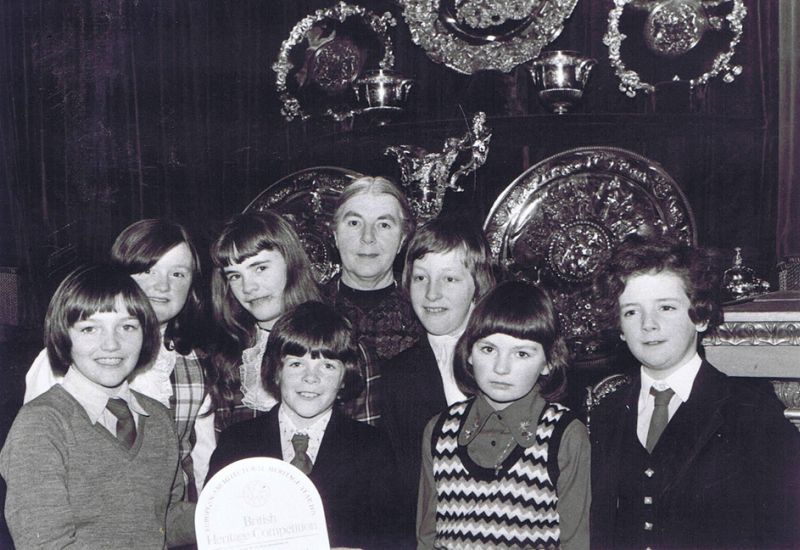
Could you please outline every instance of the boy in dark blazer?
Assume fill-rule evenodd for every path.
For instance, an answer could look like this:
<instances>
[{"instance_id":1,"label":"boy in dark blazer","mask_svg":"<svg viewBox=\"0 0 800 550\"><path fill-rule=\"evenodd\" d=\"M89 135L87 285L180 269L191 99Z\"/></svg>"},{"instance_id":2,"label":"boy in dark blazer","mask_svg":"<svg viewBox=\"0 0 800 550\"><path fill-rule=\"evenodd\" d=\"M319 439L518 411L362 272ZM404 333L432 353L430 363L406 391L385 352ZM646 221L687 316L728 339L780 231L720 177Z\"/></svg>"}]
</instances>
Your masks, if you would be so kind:
<instances>
[{"instance_id":1,"label":"boy in dark blazer","mask_svg":"<svg viewBox=\"0 0 800 550\"><path fill-rule=\"evenodd\" d=\"M642 367L631 383L603 401L591 414L592 462L592 547L606 549L636 548L705 549L795 548L800 544L798 525L800 518L800 471L796 465L800 450L800 434L783 415L783 406L769 386L728 377L698 356L698 336L721 317L715 293L717 280L701 250L666 241L636 241L620 245L597 286L611 321Z\"/></svg>"},{"instance_id":2,"label":"boy in dark blazer","mask_svg":"<svg viewBox=\"0 0 800 550\"><path fill-rule=\"evenodd\" d=\"M363 376L359 367L359 349L350 322L327 305L317 302L307 302L284 314L275 324L271 332L262 364L262 381L266 389L280 398L280 404L261 417L235 424L224 431L210 461L209 479L225 466L241 459L261 456L283 459L305 472L318 490L324 506L329 538L332 547L394 548L398 537L397 472L388 439L373 426L347 418L335 405L336 400L346 400L358 395L363 385ZM294 445L299 435L305 441L301 449Z\"/></svg>"},{"instance_id":3,"label":"boy in dark blazer","mask_svg":"<svg viewBox=\"0 0 800 550\"><path fill-rule=\"evenodd\" d=\"M404 506L404 532L412 545L415 538L416 503L420 475L423 431L428 421L448 406L465 399L456 384L453 372L453 356L456 342L463 332L475 303L495 285L487 243L482 231L468 220L455 217L439 217L428 222L419 228L410 242L406 255L403 276L403 288L408 293L415 313L426 330L426 336L385 364L380 384L380 395L382 399L382 424L389 436L399 468L401 491L399 496Z\"/></svg>"}]
</instances>

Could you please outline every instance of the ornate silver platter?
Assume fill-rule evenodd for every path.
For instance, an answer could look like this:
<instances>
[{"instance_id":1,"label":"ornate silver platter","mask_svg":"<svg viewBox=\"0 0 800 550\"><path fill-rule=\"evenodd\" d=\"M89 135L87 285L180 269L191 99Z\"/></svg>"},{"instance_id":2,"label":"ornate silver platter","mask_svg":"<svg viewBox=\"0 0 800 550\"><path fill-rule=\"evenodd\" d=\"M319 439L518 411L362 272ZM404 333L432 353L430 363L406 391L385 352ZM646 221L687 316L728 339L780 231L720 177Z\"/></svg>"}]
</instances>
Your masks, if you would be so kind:
<instances>
[{"instance_id":1,"label":"ornate silver platter","mask_svg":"<svg viewBox=\"0 0 800 550\"><path fill-rule=\"evenodd\" d=\"M693 215L686 198L674 180L656 163L635 153L622 149L602 147L585 147L566 151L541 161L518 176L496 200L484 225L493 256L516 277L541 284L551 292L560 313L562 323L573 353L579 358L587 358L610 352L620 342L616 334L609 334L599 323L591 289L593 277L620 242L630 235L667 235L692 244L696 239Z\"/></svg>"},{"instance_id":2,"label":"ornate silver platter","mask_svg":"<svg viewBox=\"0 0 800 550\"><path fill-rule=\"evenodd\" d=\"M337 120L342 120L352 115L356 106L352 85L366 70L391 69L394 64L394 56L389 29L397 23L388 11L380 17L363 7L340 2L333 7L318 10L299 21L282 44L278 58L272 67L276 74L276 87L282 104L281 111L286 120L305 119L314 116L330 116Z\"/></svg>"},{"instance_id":3,"label":"ornate silver platter","mask_svg":"<svg viewBox=\"0 0 800 550\"><path fill-rule=\"evenodd\" d=\"M339 267L335 259L338 258L329 226L332 219L335 202L345 186L363 174L339 167L321 166L304 169L286 176L270 185L263 191L246 207L244 211L261 211L269 209L278 212L287 218L296 230L311 261L318 282L323 283L338 272Z\"/></svg>"},{"instance_id":4,"label":"ornate silver platter","mask_svg":"<svg viewBox=\"0 0 800 550\"><path fill-rule=\"evenodd\" d=\"M561 33L565 19L570 16L578 0L399 0L404 9L403 16L409 27L413 41L425 50L431 59L462 73L471 74L481 70L497 70L508 72L518 65L537 57L544 46L551 42Z\"/></svg>"},{"instance_id":5,"label":"ornate silver platter","mask_svg":"<svg viewBox=\"0 0 800 550\"><path fill-rule=\"evenodd\" d=\"M620 82L619 89L631 98L639 91L654 92L656 83L673 80L687 81L692 89L721 74L724 82L731 83L742 71L742 67L731 62L743 32L743 20L748 13L743 0L614 0L614 6L609 13L607 30L603 40L609 51L609 60Z\"/></svg>"}]
</instances>

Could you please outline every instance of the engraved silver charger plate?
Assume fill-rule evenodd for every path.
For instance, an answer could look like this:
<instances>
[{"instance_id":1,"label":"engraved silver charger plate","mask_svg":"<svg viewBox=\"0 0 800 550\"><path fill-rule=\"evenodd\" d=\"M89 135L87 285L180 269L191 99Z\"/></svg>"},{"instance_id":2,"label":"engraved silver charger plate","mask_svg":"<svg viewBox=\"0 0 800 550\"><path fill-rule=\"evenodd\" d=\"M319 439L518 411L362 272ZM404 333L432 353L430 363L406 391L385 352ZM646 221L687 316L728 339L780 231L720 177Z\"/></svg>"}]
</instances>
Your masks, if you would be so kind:
<instances>
[{"instance_id":1,"label":"engraved silver charger plate","mask_svg":"<svg viewBox=\"0 0 800 550\"><path fill-rule=\"evenodd\" d=\"M744 29L743 21L748 11L743 0L615 0L608 16L608 24L603 43L608 47L610 63L620 81L619 90L632 98L640 91L647 93L654 92L658 83L672 80L688 82L690 88L700 87L719 75L726 84L732 82L744 69L733 62L736 46L740 43ZM640 53L651 56L637 62L633 58ZM645 74L656 69L661 75Z\"/></svg>"},{"instance_id":2,"label":"engraved silver charger plate","mask_svg":"<svg viewBox=\"0 0 800 550\"><path fill-rule=\"evenodd\" d=\"M332 220L335 204L345 186L363 174L354 171L334 166L320 166L301 170L286 176L268 186L243 211L255 211L272 210L281 214L288 220L296 231L311 261L315 279L322 284L339 272L338 256L329 224Z\"/></svg>"},{"instance_id":3,"label":"engraved silver charger plate","mask_svg":"<svg viewBox=\"0 0 800 550\"><path fill-rule=\"evenodd\" d=\"M664 235L689 243L697 241L692 210L679 186L659 164L631 151L607 147L585 147L565 151L544 160L522 173L504 190L495 202L484 224L492 255L516 278L540 284L550 292L557 306L564 331L573 354L580 359L590 359L612 353L619 342L618 334L601 325L592 290L592 280L620 242L632 235Z\"/></svg>"},{"instance_id":4,"label":"engraved silver charger plate","mask_svg":"<svg viewBox=\"0 0 800 550\"><path fill-rule=\"evenodd\" d=\"M470 74L483 70L497 70L505 72L538 56L544 46L553 41L562 32L565 21L571 14L578 0L398 0L403 8L403 18L408 24L413 42L422 48L433 61L443 64L461 73Z\"/></svg>"},{"instance_id":5,"label":"engraved silver charger plate","mask_svg":"<svg viewBox=\"0 0 800 550\"><path fill-rule=\"evenodd\" d=\"M302 19L294 26L287 39L283 42L277 59L272 66L276 76L276 86L281 102L281 112L286 120L305 119L317 116L329 116L336 120L343 120L354 115L357 109L353 84L368 71L381 69L391 70L395 63L390 30L397 22L389 12L379 16L363 7L340 2L332 7L318 10Z\"/></svg>"}]
</instances>

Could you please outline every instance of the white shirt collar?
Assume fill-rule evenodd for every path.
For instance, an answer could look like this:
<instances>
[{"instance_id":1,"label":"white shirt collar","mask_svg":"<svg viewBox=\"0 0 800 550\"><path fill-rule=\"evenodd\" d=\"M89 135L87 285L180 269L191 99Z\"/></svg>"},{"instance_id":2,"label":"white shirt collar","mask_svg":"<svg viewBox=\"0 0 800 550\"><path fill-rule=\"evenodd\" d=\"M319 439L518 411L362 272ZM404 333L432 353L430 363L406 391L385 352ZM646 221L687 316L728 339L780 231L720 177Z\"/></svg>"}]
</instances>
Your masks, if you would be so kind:
<instances>
[{"instance_id":1,"label":"white shirt collar","mask_svg":"<svg viewBox=\"0 0 800 550\"><path fill-rule=\"evenodd\" d=\"M282 453L283 459L288 462L294 457L294 450L291 440L295 433L306 433L309 437L309 441L307 453L312 462L315 462L326 429L332 415L332 408L323 415L312 425L302 429L297 428L294 423L285 410L285 405L281 402L278 412Z\"/></svg>"},{"instance_id":2,"label":"white shirt collar","mask_svg":"<svg viewBox=\"0 0 800 550\"><path fill-rule=\"evenodd\" d=\"M441 357L448 357L451 363L456 344L463 331L455 335L435 335L428 333L427 337L435 356L440 363L441 361Z\"/></svg>"},{"instance_id":3,"label":"white shirt collar","mask_svg":"<svg viewBox=\"0 0 800 550\"><path fill-rule=\"evenodd\" d=\"M428 332L427 337L435 356L442 381L446 399L448 406L466 399L466 396L461 391L458 386L454 376L453 363L455 348L459 338L463 333L464 328L455 335L433 335Z\"/></svg>"},{"instance_id":4,"label":"white shirt collar","mask_svg":"<svg viewBox=\"0 0 800 550\"><path fill-rule=\"evenodd\" d=\"M668 387L672 389L681 402L685 402L689 399L694 381L702 364L702 360L696 352L691 359L663 380L656 380L647 373L645 368L641 366L641 395L649 395L650 388L654 386L658 390L663 390Z\"/></svg>"},{"instance_id":5,"label":"white shirt collar","mask_svg":"<svg viewBox=\"0 0 800 550\"><path fill-rule=\"evenodd\" d=\"M120 387L113 390L102 387L88 379L76 368L70 367L65 376L62 385L65 390L72 395L85 410L92 424L96 424L105 411L108 398L117 397L123 399L134 413L141 415L149 416L129 388L128 382L124 381Z\"/></svg>"}]
</instances>

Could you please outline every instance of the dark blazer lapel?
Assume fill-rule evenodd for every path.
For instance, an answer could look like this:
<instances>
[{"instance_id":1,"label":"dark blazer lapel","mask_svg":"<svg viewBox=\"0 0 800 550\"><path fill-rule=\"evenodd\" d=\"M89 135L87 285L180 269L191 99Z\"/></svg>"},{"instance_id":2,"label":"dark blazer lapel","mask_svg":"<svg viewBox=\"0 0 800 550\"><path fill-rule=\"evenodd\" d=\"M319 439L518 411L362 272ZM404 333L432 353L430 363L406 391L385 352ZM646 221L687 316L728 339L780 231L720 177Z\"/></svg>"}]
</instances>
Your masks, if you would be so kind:
<instances>
[{"instance_id":1,"label":"dark blazer lapel","mask_svg":"<svg viewBox=\"0 0 800 550\"><path fill-rule=\"evenodd\" d=\"M346 458L348 450L344 446L352 439L344 434L346 420L342 413L334 406L331 418L324 433L310 477L333 479L337 476L336 472L348 466Z\"/></svg>"},{"instance_id":2,"label":"dark blazer lapel","mask_svg":"<svg viewBox=\"0 0 800 550\"><path fill-rule=\"evenodd\" d=\"M724 421L721 411L722 406L730 397L730 392L722 374L704 361L693 384L689 400L680 406L666 428L659 443L659 448L664 442L663 450L671 455L667 460L677 465L670 483L664 488L665 492L680 482L683 476L690 469L696 458Z\"/></svg>"},{"instance_id":3,"label":"dark blazer lapel","mask_svg":"<svg viewBox=\"0 0 800 550\"><path fill-rule=\"evenodd\" d=\"M281 459L283 458L282 451L280 430L278 413L280 405L279 403L263 417L263 423L260 427L261 429L258 435L260 450L263 456Z\"/></svg>"},{"instance_id":4,"label":"dark blazer lapel","mask_svg":"<svg viewBox=\"0 0 800 550\"><path fill-rule=\"evenodd\" d=\"M607 423L610 432L608 440L610 444L608 449L609 455L614 459L607 462L615 465L608 471L610 487L617 487L620 470L617 466L623 453L627 451L624 447L626 438L631 432L636 433L638 398L641 386L641 379L637 376L631 385L623 390L622 398L616 407L612 421Z\"/></svg>"},{"instance_id":5,"label":"dark blazer lapel","mask_svg":"<svg viewBox=\"0 0 800 550\"><path fill-rule=\"evenodd\" d=\"M415 379L421 394L424 394L428 399L441 403L441 410L447 407L442 379L434 353L426 336L418 342L419 361L416 363L420 366L418 375Z\"/></svg>"},{"instance_id":6,"label":"dark blazer lapel","mask_svg":"<svg viewBox=\"0 0 800 550\"><path fill-rule=\"evenodd\" d=\"M631 431L636 432L637 404L641 381L637 375L630 385L619 389L619 395L606 398L612 401L600 405L600 410L592 414L594 429L591 434L593 440L597 440L601 445L593 446L593 453L598 452L603 455L603 459L596 462L606 466L597 471L594 478L606 487L608 492L602 492L615 499L620 471L619 464L623 454L628 451L624 448L626 438ZM605 431L603 433L595 432L601 429Z\"/></svg>"},{"instance_id":7,"label":"dark blazer lapel","mask_svg":"<svg viewBox=\"0 0 800 550\"><path fill-rule=\"evenodd\" d=\"M620 465L624 461L627 450L626 443L631 436L635 438L638 396L641 382L637 375L631 384L617 389L613 394L606 397L592 413L591 418L592 462L591 460L592 481L591 526L592 546L598 548L614 548L614 541L620 479L621 475L630 475L630 472L622 472Z\"/></svg>"}]
</instances>

